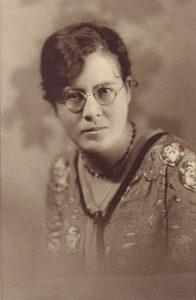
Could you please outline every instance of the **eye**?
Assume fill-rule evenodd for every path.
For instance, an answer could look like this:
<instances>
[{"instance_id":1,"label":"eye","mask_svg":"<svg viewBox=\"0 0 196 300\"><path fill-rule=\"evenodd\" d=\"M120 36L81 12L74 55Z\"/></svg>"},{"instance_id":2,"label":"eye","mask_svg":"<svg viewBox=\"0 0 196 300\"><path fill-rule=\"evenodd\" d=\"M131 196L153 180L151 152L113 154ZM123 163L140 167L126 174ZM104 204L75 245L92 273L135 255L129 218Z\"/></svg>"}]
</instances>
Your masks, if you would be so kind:
<instances>
[{"instance_id":1,"label":"eye","mask_svg":"<svg viewBox=\"0 0 196 300\"><path fill-rule=\"evenodd\" d=\"M83 98L81 92L77 91L69 91L65 93L64 96L65 101L77 101L82 99Z\"/></svg>"},{"instance_id":2,"label":"eye","mask_svg":"<svg viewBox=\"0 0 196 300\"><path fill-rule=\"evenodd\" d=\"M113 89L112 89L108 87L99 87L97 91L97 93L98 97L103 98L110 95L112 92L113 94Z\"/></svg>"}]
</instances>

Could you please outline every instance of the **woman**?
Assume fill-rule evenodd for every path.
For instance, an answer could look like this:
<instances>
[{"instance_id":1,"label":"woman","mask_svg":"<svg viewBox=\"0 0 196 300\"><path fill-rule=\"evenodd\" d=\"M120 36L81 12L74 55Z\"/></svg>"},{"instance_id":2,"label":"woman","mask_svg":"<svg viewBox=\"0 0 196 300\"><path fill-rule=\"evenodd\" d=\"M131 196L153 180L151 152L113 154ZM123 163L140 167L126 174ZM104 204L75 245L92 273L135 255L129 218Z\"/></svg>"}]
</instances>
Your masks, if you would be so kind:
<instances>
[{"instance_id":1,"label":"woman","mask_svg":"<svg viewBox=\"0 0 196 300\"><path fill-rule=\"evenodd\" d=\"M106 272L146 272L158 270L189 270L194 268L196 217L196 208L195 156L182 140L159 130L147 130L143 133L134 122L128 120L128 109L131 102L131 89L138 84L132 79L131 64L126 47L119 35L109 28L93 23L80 23L60 30L47 39L43 47L41 59L41 68L42 82L46 100L52 104L68 136L77 149L66 149L66 153L58 157L52 168L47 201L48 214L47 224L49 249L66 257L66 266L82 266L90 271L104 270Z\"/></svg>"}]
</instances>

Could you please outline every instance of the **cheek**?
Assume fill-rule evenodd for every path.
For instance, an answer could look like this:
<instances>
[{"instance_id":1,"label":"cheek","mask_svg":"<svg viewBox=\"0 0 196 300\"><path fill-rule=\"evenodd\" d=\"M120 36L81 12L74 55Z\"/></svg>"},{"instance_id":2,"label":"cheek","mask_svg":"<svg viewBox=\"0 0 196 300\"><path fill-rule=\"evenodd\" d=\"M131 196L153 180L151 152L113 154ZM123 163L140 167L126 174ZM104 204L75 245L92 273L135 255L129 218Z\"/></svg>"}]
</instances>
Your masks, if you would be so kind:
<instances>
[{"instance_id":1,"label":"cheek","mask_svg":"<svg viewBox=\"0 0 196 300\"><path fill-rule=\"evenodd\" d=\"M59 120L61 123L63 127L69 136L72 135L70 136L74 135L75 129L77 128L78 120L78 116L74 114L71 114L68 112L67 111L58 109L58 114Z\"/></svg>"},{"instance_id":2,"label":"cheek","mask_svg":"<svg viewBox=\"0 0 196 300\"><path fill-rule=\"evenodd\" d=\"M69 118L66 116L67 115L61 112L58 114L58 115L60 123L61 123L66 130L68 128Z\"/></svg>"},{"instance_id":3,"label":"cheek","mask_svg":"<svg viewBox=\"0 0 196 300\"><path fill-rule=\"evenodd\" d=\"M67 136L75 143L78 139L78 135L77 124L72 120L67 119L66 121L64 120L60 120L63 127Z\"/></svg>"},{"instance_id":4,"label":"cheek","mask_svg":"<svg viewBox=\"0 0 196 300\"><path fill-rule=\"evenodd\" d=\"M118 99L121 101L116 102L115 105L113 114L115 119L119 120L119 121L124 123L125 122L127 121L128 110L129 106L127 99L123 98L124 99Z\"/></svg>"}]
</instances>

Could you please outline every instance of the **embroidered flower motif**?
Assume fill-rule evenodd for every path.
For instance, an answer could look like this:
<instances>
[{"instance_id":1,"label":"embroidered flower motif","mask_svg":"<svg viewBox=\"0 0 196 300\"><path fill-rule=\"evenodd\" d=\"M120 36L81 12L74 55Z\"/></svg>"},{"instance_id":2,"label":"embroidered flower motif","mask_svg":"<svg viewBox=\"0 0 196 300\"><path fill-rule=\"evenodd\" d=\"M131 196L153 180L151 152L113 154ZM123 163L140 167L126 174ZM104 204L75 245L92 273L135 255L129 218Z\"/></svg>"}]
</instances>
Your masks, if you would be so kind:
<instances>
[{"instance_id":1,"label":"embroidered flower motif","mask_svg":"<svg viewBox=\"0 0 196 300\"><path fill-rule=\"evenodd\" d=\"M160 206L163 202L163 199L158 199L156 205L156 206Z\"/></svg>"},{"instance_id":2,"label":"embroidered flower motif","mask_svg":"<svg viewBox=\"0 0 196 300\"><path fill-rule=\"evenodd\" d=\"M152 169L150 169L150 172L146 173L148 172L144 172L144 178L149 182L156 181L158 176L157 175L155 172L154 173Z\"/></svg>"},{"instance_id":3,"label":"embroidered flower motif","mask_svg":"<svg viewBox=\"0 0 196 300\"><path fill-rule=\"evenodd\" d=\"M173 200L177 202L178 203L182 202L181 201L180 198L176 195L174 195L173 198Z\"/></svg>"},{"instance_id":4,"label":"embroidered flower motif","mask_svg":"<svg viewBox=\"0 0 196 300\"><path fill-rule=\"evenodd\" d=\"M179 170L179 177L180 181L185 188L187 189L195 192L196 190L196 163L194 161L190 160L185 162L184 163Z\"/></svg>"},{"instance_id":5,"label":"embroidered flower motif","mask_svg":"<svg viewBox=\"0 0 196 300\"><path fill-rule=\"evenodd\" d=\"M171 143L166 145L161 152L160 157L161 161L165 164L173 167L178 165L181 160L184 156L184 147L178 143Z\"/></svg>"},{"instance_id":6,"label":"embroidered flower motif","mask_svg":"<svg viewBox=\"0 0 196 300\"><path fill-rule=\"evenodd\" d=\"M160 175L165 178L166 174L166 171L167 167L165 164L164 168L162 168L159 172Z\"/></svg>"},{"instance_id":7,"label":"embroidered flower motif","mask_svg":"<svg viewBox=\"0 0 196 300\"><path fill-rule=\"evenodd\" d=\"M126 190L123 195L122 198L126 197L128 194L130 190L130 186L127 186Z\"/></svg>"},{"instance_id":8,"label":"embroidered flower motif","mask_svg":"<svg viewBox=\"0 0 196 300\"><path fill-rule=\"evenodd\" d=\"M61 218L59 216L55 215L54 215L51 217L50 218L48 222L48 227L51 231L58 230L59 230L62 224L61 222Z\"/></svg>"},{"instance_id":9,"label":"embroidered flower motif","mask_svg":"<svg viewBox=\"0 0 196 300\"><path fill-rule=\"evenodd\" d=\"M174 187L172 182L168 182L169 189L170 188L173 190L175 190L175 187Z\"/></svg>"},{"instance_id":10,"label":"embroidered flower motif","mask_svg":"<svg viewBox=\"0 0 196 300\"><path fill-rule=\"evenodd\" d=\"M124 235L129 236L135 236L136 233L134 232L128 232Z\"/></svg>"},{"instance_id":11,"label":"embroidered flower motif","mask_svg":"<svg viewBox=\"0 0 196 300\"><path fill-rule=\"evenodd\" d=\"M134 242L128 242L130 243L126 243L122 245L122 247L123 249L135 247L136 245L136 243Z\"/></svg>"},{"instance_id":12,"label":"embroidered flower motif","mask_svg":"<svg viewBox=\"0 0 196 300\"><path fill-rule=\"evenodd\" d=\"M180 228L181 228L181 226L177 224L173 225L169 228L176 230Z\"/></svg>"},{"instance_id":13,"label":"embroidered flower motif","mask_svg":"<svg viewBox=\"0 0 196 300\"><path fill-rule=\"evenodd\" d=\"M74 252L78 249L80 240L81 239L81 235L80 231L77 227L73 226L71 226L68 230L65 236L65 241L66 247L69 253L70 252Z\"/></svg>"},{"instance_id":14,"label":"embroidered flower motif","mask_svg":"<svg viewBox=\"0 0 196 300\"><path fill-rule=\"evenodd\" d=\"M130 183L131 186L138 182L140 180L142 176L140 175L141 176L136 175L132 180Z\"/></svg>"},{"instance_id":15,"label":"embroidered flower motif","mask_svg":"<svg viewBox=\"0 0 196 300\"><path fill-rule=\"evenodd\" d=\"M148 222L151 228L153 228L154 215L153 214L151 215L150 216L148 220Z\"/></svg>"},{"instance_id":16,"label":"embroidered flower motif","mask_svg":"<svg viewBox=\"0 0 196 300\"><path fill-rule=\"evenodd\" d=\"M127 187L124 193L121 198L119 205L120 208L126 208L128 206L129 202L130 201L126 199L126 197L128 194L130 190L130 186L127 186Z\"/></svg>"},{"instance_id":17,"label":"embroidered flower motif","mask_svg":"<svg viewBox=\"0 0 196 300\"><path fill-rule=\"evenodd\" d=\"M63 158L59 158L55 163L52 170L52 174L50 184L50 188L55 192L60 193L64 191L68 184L67 182L70 171L70 167L66 167L64 162Z\"/></svg>"}]
</instances>

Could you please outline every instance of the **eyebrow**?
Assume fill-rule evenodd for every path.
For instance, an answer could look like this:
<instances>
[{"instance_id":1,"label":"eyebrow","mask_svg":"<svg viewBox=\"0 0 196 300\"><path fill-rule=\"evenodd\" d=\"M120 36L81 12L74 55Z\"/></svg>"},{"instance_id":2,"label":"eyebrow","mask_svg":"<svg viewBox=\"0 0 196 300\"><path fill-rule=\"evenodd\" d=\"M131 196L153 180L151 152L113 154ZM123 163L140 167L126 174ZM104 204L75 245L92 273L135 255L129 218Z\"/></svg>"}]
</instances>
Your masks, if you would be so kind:
<instances>
[{"instance_id":1,"label":"eyebrow","mask_svg":"<svg viewBox=\"0 0 196 300\"><path fill-rule=\"evenodd\" d=\"M109 85L116 85L116 82L112 81L104 81L106 82L101 82L101 83L94 86L94 88L96 88L100 86Z\"/></svg>"},{"instance_id":2,"label":"eyebrow","mask_svg":"<svg viewBox=\"0 0 196 300\"><path fill-rule=\"evenodd\" d=\"M100 87L101 86L108 85L112 86L110 85L116 85L117 83L113 81L103 81L105 82L101 82L97 84L94 86L93 85L93 89ZM85 89L81 88L74 87L68 86L63 89L65 91L73 90L85 92Z\"/></svg>"}]
</instances>

